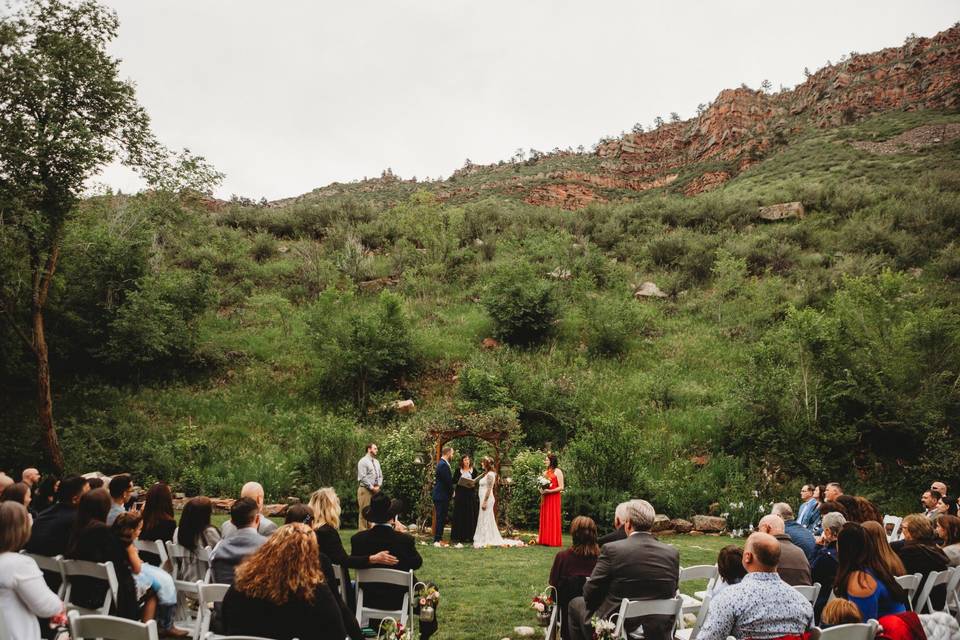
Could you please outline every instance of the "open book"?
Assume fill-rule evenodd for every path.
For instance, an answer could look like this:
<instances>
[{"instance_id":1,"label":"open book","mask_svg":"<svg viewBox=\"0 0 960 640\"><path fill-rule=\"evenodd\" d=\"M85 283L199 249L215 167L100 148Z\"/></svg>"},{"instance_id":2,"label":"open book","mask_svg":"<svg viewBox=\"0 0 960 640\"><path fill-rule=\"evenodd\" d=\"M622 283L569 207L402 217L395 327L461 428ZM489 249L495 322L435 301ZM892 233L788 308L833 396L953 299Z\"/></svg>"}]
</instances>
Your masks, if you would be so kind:
<instances>
[{"instance_id":1,"label":"open book","mask_svg":"<svg viewBox=\"0 0 960 640\"><path fill-rule=\"evenodd\" d=\"M478 482L485 474L485 473L472 479L461 476L457 482L457 486L463 487L471 489L475 488Z\"/></svg>"}]
</instances>

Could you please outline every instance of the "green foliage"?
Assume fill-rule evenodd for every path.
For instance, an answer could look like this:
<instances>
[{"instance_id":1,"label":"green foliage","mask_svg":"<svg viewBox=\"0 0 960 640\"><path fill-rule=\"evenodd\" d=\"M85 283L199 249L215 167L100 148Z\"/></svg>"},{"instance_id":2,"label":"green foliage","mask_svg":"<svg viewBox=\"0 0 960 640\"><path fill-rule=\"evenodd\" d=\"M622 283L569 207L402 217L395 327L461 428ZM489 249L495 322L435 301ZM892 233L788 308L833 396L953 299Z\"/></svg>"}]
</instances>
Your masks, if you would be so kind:
<instances>
[{"instance_id":1,"label":"green foliage","mask_svg":"<svg viewBox=\"0 0 960 640\"><path fill-rule=\"evenodd\" d=\"M298 495L308 495L320 487L333 486L340 497L345 512L344 521L353 514L354 496L356 492L355 469L356 461L365 449L365 438L352 421L333 415L322 415L298 425L292 450L299 454L299 459L294 462L294 472Z\"/></svg>"},{"instance_id":2,"label":"green foliage","mask_svg":"<svg viewBox=\"0 0 960 640\"><path fill-rule=\"evenodd\" d=\"M369 403L372 392L395 385L401 377L414 371L419 360L410 327L399 297L389 293L382 293L371 309L355 304L360 301L351 294L340 295L328 289L312 307L309 319L311 338L317 357L319 390L326 395L349 394L358 409L365 410Z\"/></svg>"},{"instance_id":3,"label":"green foliage","mask_svg":"<svg viewBox=\"0 0 960 640\"><path fill-rule=\"evenodd\" d=\"M496 335L509 343L520 346L530 346L544 341L553 333L555 323L559 316L559 307L554 297L551 285L539 278L528 264L520 263L501 270L490 283L483 299L483 305L494 321Z\"/></svg>"},{"instance_id":4,"label":"green foliage","mask_svg":"<svg viewBox=\"0 0 960 640\"><path fill-rule=\"evenodd\" d=\"M530 529L537 529L539 520L540 496L536 479L544 471L544 452L527 449L514 451L511 471L512 483L510 487L510 501L508 507L508 517L512 526Z\"/></svg>"},{"instance_id":5,"label":"green foliage","mask_svg":"<svg viewBox=\"0 0 960 640\"><path fill-rule=\"evenodd\" d=\"M424 487L432 481L433 471L430 462L432 458L423 420L405 420L394 423L378 444L381 465L384 475L384 492L393 498L402 500L406 517L417 519L425 517L431 506L429 495L424 493ZM424 464L417 465L415 459L419 455Z\"/></svg>"},{"instance_id":6,"label":"green foliage","mask_svg":"<svg viewBox=\"0 0 960 640\"><path fill-rule=\"evenodd\" d=\"M651 312L648 307L641 308L636 301L629 299L602 298L589 302L586 308L586 344L591 354L598 356L620 356L628 351L633 340L636 336L649 328Z\"/></svg>"}]
</instances>

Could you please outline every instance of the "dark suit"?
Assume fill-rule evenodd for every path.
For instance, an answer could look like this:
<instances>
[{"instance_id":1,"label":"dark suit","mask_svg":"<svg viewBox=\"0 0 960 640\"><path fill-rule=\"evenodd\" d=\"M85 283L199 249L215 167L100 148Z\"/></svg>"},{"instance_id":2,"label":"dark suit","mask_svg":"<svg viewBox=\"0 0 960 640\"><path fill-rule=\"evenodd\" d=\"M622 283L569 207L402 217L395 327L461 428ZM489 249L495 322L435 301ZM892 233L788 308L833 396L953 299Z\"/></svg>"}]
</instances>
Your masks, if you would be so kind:
<instances>
[{"instance_id":1,"label":"dark suit","mask_svg":"<svg viewBox=\"0 0 960 640\"><path fill-rule=\"evenodd\" d=\"M584 587L584 596L571 601L568 614L571 636L575 640L589 640L592 636L592 629L589 622L594 614L605 619L619 610L622 599L644 600L673 598L676 594L679 577L679 554L676 548L659 542L648 532L636 532L624 540L608 543L602 547L596 567ZM629 632L643 623L645 640L670 640L673 620L664 616L651 616L634 620L626 625Z\"/></svg>"},{"instance_id":2,"label":"dark suit","mask_svg":"<svg viewBox=\"0 0 960 640\"><path fill-rule=\"evenodd\" d=\"M434 541L439 541L442 539L444 526L447 518L450 500L453 494L453 480L452 471L449 463L445 459L441 459L437 465L435 473L435 482L432 493L433 501L435 505L437 521L436 529L434 533Z\"/></svg>"},{"instance_id":3,"label":"dark suit","mask_svg":"<svg viewBox=\"0 0 960 640\"><path fill-rule=\"evenodd\" d=\"M598 544L602 546L608 543L626 539L626 532L622 526L603 536L598 539Z\"/></svg>"},{"instance_id":4,"label":"dark suit","mask_svg":"<svg viewBox=\"0 0 960 640\"><path fill-rule=\"evenodd\" d=\"M354 534L351 539L352 556L370 556L385 550L398 559L398 564L394 566L378 565L370 565L371 568L385 568L403 571L420 569L423 561L416 548L416 542L412 536L397 532L389 525L373 525L370 529ZM363 587L365 606L380 609L399 609L407 589L397 586L371 584Z\"/></svg>"}]
</instances>

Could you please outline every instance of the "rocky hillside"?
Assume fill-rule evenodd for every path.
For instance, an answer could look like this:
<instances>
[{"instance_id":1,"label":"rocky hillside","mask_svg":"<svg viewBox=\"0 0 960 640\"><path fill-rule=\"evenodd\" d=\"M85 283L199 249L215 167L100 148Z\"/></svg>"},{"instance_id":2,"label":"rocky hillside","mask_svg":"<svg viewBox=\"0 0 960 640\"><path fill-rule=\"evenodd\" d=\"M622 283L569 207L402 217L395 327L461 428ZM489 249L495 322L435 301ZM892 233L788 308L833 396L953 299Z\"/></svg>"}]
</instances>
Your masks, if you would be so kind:
<instances>
[{"instance_id":1,"label":"rocky hillside","mask_svg":"<svg viewBox=\"0 0 960 640\"><path fill-rule=\"evenodd\" d=\"M387 170L380 178L345 184L335 183L296 198L277 201L274 205L286 205L297 201L360 194L385 204L398 201L419 189L429 189L441 200L457 202L492 193L519 198L530 204L578 210L590 203L629 199L638 193L661 187L690 196L717 188L808 129L838 127L884 111L929 109L951 111L960 109L960 24L929 38L909 38L903 46L866 54L856 54L809 75L806 81L791 90L770 93L743 87L724 90L693 119L662 124L655 129L601 141L592 152L561 151L489 165L468 165L454 172L449 179L437 182L404 181Z\"/></svg>"}]
</instances>

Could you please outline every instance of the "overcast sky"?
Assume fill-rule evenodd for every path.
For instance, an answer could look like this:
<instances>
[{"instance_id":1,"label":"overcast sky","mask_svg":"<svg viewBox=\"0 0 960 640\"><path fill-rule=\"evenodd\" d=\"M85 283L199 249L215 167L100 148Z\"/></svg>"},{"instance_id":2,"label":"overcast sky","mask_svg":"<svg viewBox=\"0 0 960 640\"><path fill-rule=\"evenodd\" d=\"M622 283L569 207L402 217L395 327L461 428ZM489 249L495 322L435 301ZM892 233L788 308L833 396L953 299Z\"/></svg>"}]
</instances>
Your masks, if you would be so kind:
<instances>
[{"instance_id":1,"label":"overcast sky","mask_svg":"<svg viewBox=\"0 0 960 640\"><path fill-rule=\"evenodd\" d=\"M661 2L582 0L387 1L117 0L106 3L117 10L122 26L111 51L123 60L121 72L134 81L160 139L170 147L188 147L207 158L227 176L217 195L275 199L299 194L329 183L377 176L387 166L402 177L446 177L468 158L479 164L508 158L519 147L540 149L584 145L676 111L686 119L723 89L745 83L756 88L765 79L790 87L802 81L804 66L813 70L849 51L866 52L901 44L910 32L930 37L960 19L958 0L872 0L868 2L673 1ZM111 167L98 180L128 192L139 187L133 175Z\"/></svg>"}]
</instances>

